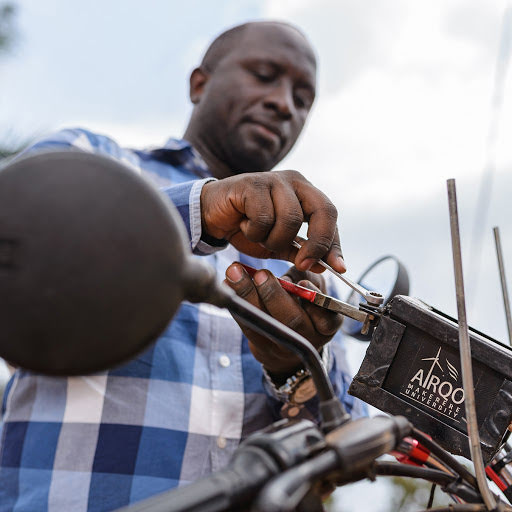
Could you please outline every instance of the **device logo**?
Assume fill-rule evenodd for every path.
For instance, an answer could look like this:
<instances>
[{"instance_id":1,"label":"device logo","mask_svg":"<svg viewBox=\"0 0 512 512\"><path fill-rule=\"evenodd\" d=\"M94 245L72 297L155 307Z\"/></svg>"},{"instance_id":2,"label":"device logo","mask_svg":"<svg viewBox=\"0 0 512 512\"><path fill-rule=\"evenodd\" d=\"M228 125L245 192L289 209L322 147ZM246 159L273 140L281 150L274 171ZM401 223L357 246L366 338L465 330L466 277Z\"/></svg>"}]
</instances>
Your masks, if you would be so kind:
<instances>
[{"instance_id":1,"label":"device logo","mask_svg":"<svg viewBox=\"0 0 512 512\"><path fill-rule=\"evenodd\" d=\"M462 404L465 398L464 391L459 379L459 370L445 357L441 359L441 346L435 356L423 358L417 361L410 378L402 387L400 394L404 395L418 403L458 422L461 421L463 408Z\"/></svg>"}]
</instances>

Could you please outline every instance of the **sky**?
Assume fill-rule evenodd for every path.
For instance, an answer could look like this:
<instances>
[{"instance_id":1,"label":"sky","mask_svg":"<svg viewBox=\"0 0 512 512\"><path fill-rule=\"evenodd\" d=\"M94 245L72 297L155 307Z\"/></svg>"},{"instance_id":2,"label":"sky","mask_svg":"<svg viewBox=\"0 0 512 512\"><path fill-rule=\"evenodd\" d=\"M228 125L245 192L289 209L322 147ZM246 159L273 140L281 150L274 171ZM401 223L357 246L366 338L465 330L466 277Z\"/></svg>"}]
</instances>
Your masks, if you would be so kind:
<instances>
[{"instance_id":1,"label":"sky","mask_svg":"<svg viewBox=\"0 0 512 512\"><path fill-rule=\"evenodd\" d=\"M410 294L456 316L456 305L445 180L456 178L469 324L506 342L507 334L492 228L499 226L509 287L512 274L512 72L505 67L512 45L512 6L508 0L434 0L427 2L404 0L279 0L203 1L145 0L90 0L86 2L59 0L19 0L18 5L18 40L11 54L0 61L0 136L14 140L38 137L63 127L82 126L109 135L121 143L133 147L155 146L183 133L191 109L187 94L188 76L211 39L232 25L255 19L277 19L294 23L304 31L317 52L319 63L318 96L307 125L295 149L277 168L299 170L330 197L339 210L342 245L350 277L356 278L367 266L384 254L395 254L408 268L411 282ZM360 344L351 351L359 357L365 348Z\"/></svg>"}]
</instances>

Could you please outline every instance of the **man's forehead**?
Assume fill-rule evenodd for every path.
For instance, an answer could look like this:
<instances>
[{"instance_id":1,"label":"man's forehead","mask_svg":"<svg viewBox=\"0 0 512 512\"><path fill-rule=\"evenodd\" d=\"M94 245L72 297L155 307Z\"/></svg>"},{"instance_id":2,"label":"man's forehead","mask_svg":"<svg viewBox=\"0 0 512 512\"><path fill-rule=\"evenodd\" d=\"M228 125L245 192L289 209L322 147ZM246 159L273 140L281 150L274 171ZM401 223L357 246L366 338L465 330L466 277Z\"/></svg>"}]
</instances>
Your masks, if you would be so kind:
<instances>
[{"instance_id":1,"label":"man's forehead","mask_svg":"<svg viewBox=\"0 0 512 512\"><path fill-rule=\"evenodd\" d=\"M277 23L256 23L247 27L236 42L222 60L224 65L228 65L233 62L242 61L248 62L253 61L267 61L279 65L292 65L308 75L313 84L316 79L316 60L313 50L304 36L297 30L291 26Z\"/></svg>"},{"instance_id":2,"label":"man's forehead","mask_svg":"<svg viewBox=\"0 0 512 512\"><path fill-rule=\"evenodd\" d=\"M308 41L302 33L292 26L283 23L269 22L249 24L244 31L237 46L241 50L247 51L251 49L260 53L269 53L273 54L280 51L294 52L308 60L316 67L316 59L313 51Z\"/></svg>"}]
</instances>

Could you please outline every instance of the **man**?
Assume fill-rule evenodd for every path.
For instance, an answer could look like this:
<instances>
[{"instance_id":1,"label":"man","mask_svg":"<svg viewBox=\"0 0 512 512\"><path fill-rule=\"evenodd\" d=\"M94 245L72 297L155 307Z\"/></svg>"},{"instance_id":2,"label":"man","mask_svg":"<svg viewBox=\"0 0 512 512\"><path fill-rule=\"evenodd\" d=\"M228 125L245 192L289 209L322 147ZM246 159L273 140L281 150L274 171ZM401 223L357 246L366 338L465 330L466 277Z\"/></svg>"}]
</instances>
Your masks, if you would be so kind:
<instances>
[{"instance_id":1,"label":"man","mask_svg":"<svg viewBox=\"0 0 512 512\"><path fill-rule=\"evenodd\" d=\"M185 303L157 343L130 363L102 374L70 379L42 377L19 369L9 383L4 402L0 482L0 510L111 510L197 479L226 465L241 439L286 414L315 415L315 397L305 404L290 403L281 385L303 369L295 356L261 336L244 329L245 337L229 314L211 306ZM349 410L358 416L362 405L346 395L349 379L344 369L343 349L338 340L324 347L339 328L340 318L312 305L299 303L284 291L273 276L287 270L288 265L270 258L287 259L295 263L287 278L314 287L310 281L300 281L319 258L324 258L339 271L345 270L338 239L335 208L326 197L295 171L268 172L287 154L301 132L315 96L316 61L308 41L296 28L281 23L259 22L236 27L216 38L190 79L190 97L194 107L183 141L170 140L164 148L142 151L122 149L110 139L82 130L66 130L35 145L30 151L72 147L117 158L149 178L176 204L189 232L192 251L211 261L220 276L226 271L226 282L240 295L308 338L322 353L335 388ZM303 221L309 222L308 240L298 253L291 245ZM273 271L261 270L251 279L238 262ZM322 282L308 274L319 286Z\"/></svg>"}]
</instances>

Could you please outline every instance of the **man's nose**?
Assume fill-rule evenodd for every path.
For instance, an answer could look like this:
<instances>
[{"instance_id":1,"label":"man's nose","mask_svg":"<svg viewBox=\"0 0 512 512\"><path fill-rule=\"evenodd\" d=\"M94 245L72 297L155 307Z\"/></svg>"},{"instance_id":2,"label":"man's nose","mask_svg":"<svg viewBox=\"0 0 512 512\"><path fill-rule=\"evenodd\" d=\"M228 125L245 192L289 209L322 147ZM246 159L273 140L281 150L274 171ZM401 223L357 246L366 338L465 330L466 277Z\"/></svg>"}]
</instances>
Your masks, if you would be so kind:
<instances>
[{"instance_id":1,"label":"man's nose","mask_svg":"<svg viewBox=\"0 0 512 512\"><path fill-rule=\"evenodd\" d=\"M292 86L283 80L273 86L265 97L264 103L265 107L274 110L278 115L284 119L291 119L294 111L293 90Z\"/></svg>"}]
</instances>

